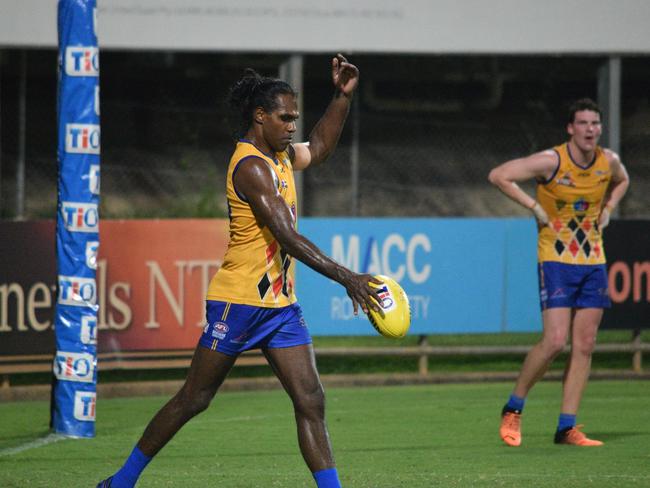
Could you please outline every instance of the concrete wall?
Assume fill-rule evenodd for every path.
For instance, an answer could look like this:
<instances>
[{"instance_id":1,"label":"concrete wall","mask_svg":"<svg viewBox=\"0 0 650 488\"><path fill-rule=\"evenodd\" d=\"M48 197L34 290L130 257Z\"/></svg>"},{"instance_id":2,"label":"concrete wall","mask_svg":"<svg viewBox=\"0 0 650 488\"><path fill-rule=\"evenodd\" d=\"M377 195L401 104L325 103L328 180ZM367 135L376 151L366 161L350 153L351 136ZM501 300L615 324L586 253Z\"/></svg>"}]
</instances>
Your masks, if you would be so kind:
<instances>
[{"instance_id":1,"label":"concrete wall","mask_svg":"<svg viewBox=\"0 0 650 488\"><path fill-rule=\"evenodd\" d=\"M140 49L293 52L333 52L337 51L427 53L588 53L617 54L650 52L650 35L647 24L650 19L650 3L646 0L502 0L332 0L327 2L308 0L242 0L235 2L200 0L98 0L100 45L105 49ZM0 46L56 46L56 2L52 0L1 0L0 5Z\"/></svg>"}]
</instances>

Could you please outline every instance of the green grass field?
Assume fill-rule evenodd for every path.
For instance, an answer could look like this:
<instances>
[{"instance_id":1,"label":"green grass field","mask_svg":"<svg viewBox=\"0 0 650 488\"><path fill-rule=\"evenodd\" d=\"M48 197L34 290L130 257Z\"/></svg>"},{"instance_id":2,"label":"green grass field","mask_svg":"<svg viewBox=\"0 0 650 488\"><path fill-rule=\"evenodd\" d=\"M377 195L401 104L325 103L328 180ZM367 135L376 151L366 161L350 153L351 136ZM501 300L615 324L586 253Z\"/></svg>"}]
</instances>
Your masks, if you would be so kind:
<instances>
[{"instance_id":1,"label":"green grass field","mask_svg":"<svg viewBox=\"0 0 650 488\"><path fill-rule=\"evenodd\" d=\"M587 424L586 433L607 443L602 448L580 448L554 445L551 441L559 406L560 383L543 381L531 392L525 413L523 447L513 449L502 445L497 435L499 411L513 385L500 383L335 389L328 390L328 422L342 481L347 488L446 487L609 487L650 486L650 381L592 382L588 387L579 420ZM138 487L314 487L313 482L299 454L290 402L282 391L220 393L207 411L189 423L147 468ZM92 487L100 478L113 472L128 454L150 417L167 398L101 399L98 404L97 438L86 440L64 440L17 452L23 447L47 435L48 405L42 402L0 404L0 485L4 488L45 487Z\"/></svg>"}]
</instances>

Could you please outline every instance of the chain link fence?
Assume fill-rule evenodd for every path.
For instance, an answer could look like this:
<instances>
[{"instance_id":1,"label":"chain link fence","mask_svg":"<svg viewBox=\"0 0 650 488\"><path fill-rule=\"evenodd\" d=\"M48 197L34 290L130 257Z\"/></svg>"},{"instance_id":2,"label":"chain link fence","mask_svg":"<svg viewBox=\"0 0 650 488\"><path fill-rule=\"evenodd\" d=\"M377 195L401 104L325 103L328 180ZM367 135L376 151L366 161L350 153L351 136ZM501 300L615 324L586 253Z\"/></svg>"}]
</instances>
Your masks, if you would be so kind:
<instances>
[{"instance_id":1,"label":"chain link fence","mask_svg":"<svg viewBox=\"0 0 650 488\"><path fill-rule=\"evenodd\" d=\"M326 164L303 173L302 214L318 216L496 216L525 215L525 211L505 198L486 181L489 170L501 162L554 146L565 140L565 111L570 101L583 96L597 97L597 71L605 59L596 57L382 56L350 56L361 70L361 86L337 150ZM101 212L103 218L225 217L225 173L232 147L223 101L228 88L248 66L273 77L286 56L276 55L105 51L101 56L102 183ZM0 217L17 217L21 132L25 137L25 219L54 218L57 190L56 133L56 52L52 50L26 51L24 125L21 121L21 50L0 50ZM647 57L623 58L621 153L632 179L632 187L620 210L621 217L650 218L650 200L643 197L650 189L650 95L647 91L650 69ZM306 136L319 118L332 95L328 56L304 56L303 119ZM354 153L358 154L358 179L354 174Z\"/></svg>"}]
</instances>

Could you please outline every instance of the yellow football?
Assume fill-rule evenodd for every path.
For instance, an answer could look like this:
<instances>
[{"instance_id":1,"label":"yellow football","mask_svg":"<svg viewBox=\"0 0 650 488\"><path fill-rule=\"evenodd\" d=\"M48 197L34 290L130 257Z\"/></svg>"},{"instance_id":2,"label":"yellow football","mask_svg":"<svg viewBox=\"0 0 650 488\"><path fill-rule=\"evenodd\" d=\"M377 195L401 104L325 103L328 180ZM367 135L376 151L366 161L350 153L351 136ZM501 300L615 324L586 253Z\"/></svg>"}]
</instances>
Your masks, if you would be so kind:
<instances>
[{"instance_id":1,"label":"yellow football","mask_svg":"<svg viewBox=\"0 0 650 488\"><path fill-rule=\"evenodd\" d=\"M369 321L378 332L385 337L390 338L400 338L405 336L409 329L411 318L409 301L408 297L400 285L392 279L383 275L377 275L374 277L383 283L378 285L371 282L370 285L379 289L379 295L382 301L379 304L382 310L383 315L370 309L368 315Z\"/></svg>"}]
</instances>

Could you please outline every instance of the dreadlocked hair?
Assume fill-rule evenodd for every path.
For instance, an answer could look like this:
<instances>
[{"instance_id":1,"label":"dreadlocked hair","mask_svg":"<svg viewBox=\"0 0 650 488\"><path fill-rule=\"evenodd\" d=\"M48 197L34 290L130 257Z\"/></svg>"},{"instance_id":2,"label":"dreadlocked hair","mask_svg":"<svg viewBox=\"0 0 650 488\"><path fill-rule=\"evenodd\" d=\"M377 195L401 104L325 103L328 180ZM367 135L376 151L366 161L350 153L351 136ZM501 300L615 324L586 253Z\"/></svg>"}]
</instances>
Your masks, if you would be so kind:
<instances>
[{"instance_id":1,"label":"dreadlocked hair","mask_svg":"<svg viewBox=\"0 0 650 488\"><path fill-rule=\"evenodd\" d=\"M286 94L296 96L296 92L289 84L282 80L268 77L263 77L251 68L247 68L241 78L231 86L226 101L230 111L230 115L234 128L234 138L239 139L247 133L251 126L254 112L256 108L260 107L266 112L271 112L277 108L277 96Z\"/></svg>"}]
</instances>

